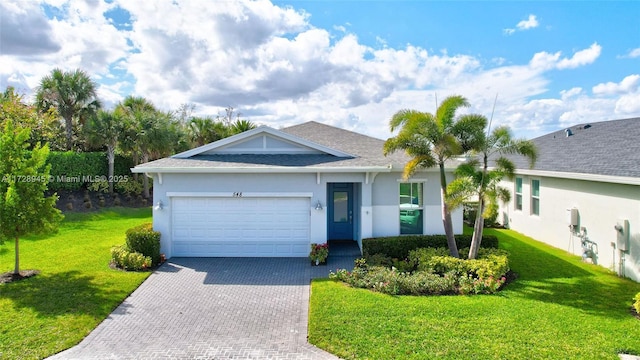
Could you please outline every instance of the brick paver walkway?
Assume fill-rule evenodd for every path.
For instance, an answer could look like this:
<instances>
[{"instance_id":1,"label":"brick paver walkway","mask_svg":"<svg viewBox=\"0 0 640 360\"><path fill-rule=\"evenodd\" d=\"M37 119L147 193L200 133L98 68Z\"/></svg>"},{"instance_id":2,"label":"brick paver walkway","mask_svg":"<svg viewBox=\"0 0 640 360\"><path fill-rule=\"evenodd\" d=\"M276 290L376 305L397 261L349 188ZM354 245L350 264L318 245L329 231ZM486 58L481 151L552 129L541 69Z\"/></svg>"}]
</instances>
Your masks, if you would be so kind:
<instances>
[{"instance_id":1,"label":"brick paver walkway","mask_svg":"<svg viewBox=\"0 0 640 360\"><path fill-rule=\"evenodd\" d=\"M353 257L331 258L328 266L311 267L307 258L266 259L248 258L192 258L172 259L155 272L103 322L78 345L49 359L336 359L338 358L307 343L309 284L312 277L326 277L330 268L353 266Z\"/></svg>"}]
</instances>

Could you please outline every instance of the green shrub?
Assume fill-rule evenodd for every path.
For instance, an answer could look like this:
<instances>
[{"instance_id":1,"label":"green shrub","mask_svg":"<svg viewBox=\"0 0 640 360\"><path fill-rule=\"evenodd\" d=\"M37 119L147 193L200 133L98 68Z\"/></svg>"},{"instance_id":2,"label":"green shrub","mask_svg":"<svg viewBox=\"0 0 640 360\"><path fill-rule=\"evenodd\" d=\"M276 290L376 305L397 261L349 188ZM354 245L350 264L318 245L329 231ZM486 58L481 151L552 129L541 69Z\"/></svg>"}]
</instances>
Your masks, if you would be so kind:
<instances>
[{"instance_id":1,"label":"green shrub","mask_svg":"<svg viewBox=\"0 0 640 360\"><path fill-rule=\"evenodd\" d=\"M145 256L141 253L135 252L130 251L126 245L121 245L112 247L111 252L111 258L113 263L118 267L126 270L133 271L139 271L144 270L150 267L152 263L151 257Z\"/></svg>"},{"instance_id":2,"label":"green shrub","mask_svg":"<svg viewBox=\"0 0 640 360\"><path fill-rule=\"evenodd\" d=\"M445 235L406 235L404 236L397 236L378 238L369 238L363 240L363 252L367 257L376 254L381 254L392 259L406 259L409 255L409 251L421 248L433 248L448 247ZM484 235L481 244L481 248L498 248L498 240L496 236L490 235ZM471 235L456 235L456 241L459 248L466 248L470 247L471 241Z\"/></svg>"},{"instance_id":3,"label":"green shrub","mask_svg":"<svg viewBox=\"0 0 640 360\"><path fill-rule=\"evenodd\" d=\"M635 301L633 305L637 313L640 314L640 293L637 293L634 298L634 302Z\"/></svg>"},{"instance_id":4,"label":"green shrub","mask_svg":"<svg viewBox=\"0 0 640 360\"><path fill-rule=\"evenodd\" d=\"M486 279L490 277L496 278L500 278L505 275L510 270L507 253L503 250L497 249L483 249L478 255L478 259L469 260L456 258L449 256L432 256L431 258L423 257L427 262L418 262L417 269L422 271L429 270L442 275L448 273L453 273L459 276L465 276L470 275L475 278ZM415 253L420 254L422 250L419 250Z\"/></svg>"},{"instance_id":5,"label":"green shrub","mask_svg":"<svg viewBox=\"0 0 640 360\"><path fill-rule=\"evenodd\" d=\"M152 259L152 264L156 265L160 263L160 233L153 230L151 223L146 223L130 229L126 231L126 246L133 252L137 252L149 257Z\"/></svg>"}]
</instances>

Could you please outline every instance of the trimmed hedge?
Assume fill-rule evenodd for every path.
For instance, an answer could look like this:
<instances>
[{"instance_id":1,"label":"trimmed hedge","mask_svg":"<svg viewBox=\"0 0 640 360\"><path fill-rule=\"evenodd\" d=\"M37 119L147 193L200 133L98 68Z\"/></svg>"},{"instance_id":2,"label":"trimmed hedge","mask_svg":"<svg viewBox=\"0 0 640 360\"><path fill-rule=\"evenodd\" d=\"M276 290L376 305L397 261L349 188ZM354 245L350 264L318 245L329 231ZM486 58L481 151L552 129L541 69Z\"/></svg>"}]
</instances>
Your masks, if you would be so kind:
<instances>
[{"instance_id":1,"label":"trimmed hedge","mask_svg":"<svg viewBox=\"0 0 640 360\"><path fill-rule=\"evenodd\" d=\"M126 245L132 252L136 252L148 257L150 257L154 266L160 264L160 232L154 231L151 223L146 223L127 230L126 233Z\"/></svg>"},{"instance_id":2,"label":"trimmed hedge","mask_svg":"<svg viewBox=\"0 0 640 360\"><path fill-rule=\"evenodd\" d=\"M118 267L125 270L132 271L142 271L147 269L151 266L152 262L151 258L149 256L145 256L140 253L130 251L126 245L121 245L112 247L111 251L112 263Z\"/></svg>"},{"instance_id":3,"label":"trimmed hedge","mask_svg":"<svg viewBox=\"0 0 640 360\"><path fill-rule=\"evenodd\" d=\"M404 259L409 256L409 252L416 249L429 247L434 248L448 248L446 235L404 235L402 236L394 236L388 237L363 239L362 243L364 256L369 256L379 254L392 258L400 259ZM481 248L498 248L498 237L491 235L484 235L481 244ZM456 235L456 242L459 248L470 248L472 235Z\"/></svg>"},{"instance_id":4,"label":"trimmed hedge","mask_svg":"<svg viewBox=\"0 0 640 360\"><path fill-rule=\"evenodd\" d=\"M65 152L50 152L46 162L51 165L50 176L52 180L48 185L49 190L55 191L62 190L78 190L82 188L84 184L97 178L108 176L108 164L106 153L102 152L83 152L79 153L71 151ZM133 165L132 158L119 155L116 155L114 165L114 176L123 175L132 176L130 169Z\"/></svg>"}]
</instances>

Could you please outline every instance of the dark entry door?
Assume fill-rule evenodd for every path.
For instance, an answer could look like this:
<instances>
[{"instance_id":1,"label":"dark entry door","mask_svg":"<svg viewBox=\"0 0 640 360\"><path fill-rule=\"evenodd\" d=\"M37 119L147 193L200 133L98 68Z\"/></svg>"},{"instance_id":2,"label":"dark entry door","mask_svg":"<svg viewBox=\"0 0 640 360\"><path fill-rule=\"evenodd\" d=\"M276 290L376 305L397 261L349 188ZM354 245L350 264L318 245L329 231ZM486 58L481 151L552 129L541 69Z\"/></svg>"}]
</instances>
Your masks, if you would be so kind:
<instances>
[{"instance_id":1,"label":"dark entry door","mask_svg":"<svg viewBox=\"0 0 640 360\"><path fill-rule=\"evenodd\" d=\"M353 196L353 183L330 183L328 186L328 220L328 239L333 240L353 240L354 235Z\"/></svg>"}]
</instances>

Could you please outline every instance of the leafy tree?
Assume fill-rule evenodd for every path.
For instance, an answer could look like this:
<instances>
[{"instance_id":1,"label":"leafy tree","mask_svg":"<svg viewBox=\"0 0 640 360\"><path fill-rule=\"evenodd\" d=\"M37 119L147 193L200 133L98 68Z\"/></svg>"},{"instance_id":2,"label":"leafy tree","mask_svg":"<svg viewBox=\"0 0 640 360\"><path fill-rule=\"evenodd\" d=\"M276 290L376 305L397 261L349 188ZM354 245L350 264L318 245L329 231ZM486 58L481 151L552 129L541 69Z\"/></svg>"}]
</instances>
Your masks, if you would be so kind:
<instances>
[{"instance_id":1,"label":"leafy tree","mask_svg":"<svg viewBox=\"0 0 640 360\"><path fill-rule=\"evenodd\" d=\"M85 131L90 144L92 144L106 147L108 163L108 170L109 192L113 194L113 182L115 159L115 152L119 141L125 129L125 124L121 117L112 111L107 111L99 110L97 114L90 118L86 125Z\"/></svg>"},{"instance_id":2,"label":"leafy tree","mask_svg":"<svg viewBox=\"0 0 640 360\"><path fill-rule=\"evenodd\" d=\"M483 131L478 138L476 151L481 159L475 158L459 166L456 171L458 177L449 184L447 202L451 208L457 208L474 196L478 197L478 205L471 244L468 258L473 260L477 257L483 234L484 220L497 210L498 201L508 202L510 198L509 190L498 185L504 177L514 178L515 165L504 155L517 154L525 156L529 161L532 168L536 159L536 148L531 141L520 139L513 139L509 127L503 126L495 129L486 137ZM494 166L489 170L489 164L490 158L494 162Z\"/></svg>"},{"instance_id":3,"label":"leafy tree","mask_svg":"<svg viewBox=\"0 0 640 360\"><path fill-rule=\"evenodd\" d=\"M7 120L12 119L17 127L26 127L31 129L29 141L30 148L34 147L38 143L49 143L50 148L56 150L60 150L64 149L64 141L63 130L55 112L49 112L39 113L35 107L24 102L22 96L16 93L14 87L7 87L3 93L0 93L0 128L2 128Z\"/></svg>"},{"instance_id":4,"label":"leafy tree","mask_svg":"<svg viewBox=\"0 0 640 360\"><path fill-rule=\"evenodd\" d=\"M2 178L0 182L0 240L14 239L15 245L15 259L14 274L19 275L19 239L29 234L46 233L56 230L59 222L63 217L55 205L57 199L55 195L46 197L45 193L49 179L50 165L45 165L49 150L47 145L42 146L38 144L31 151L27 151L30 129L16 127L10 119L5 123L3 133L0 138L0 174Z\"/></svg>"},{"instance_id":5,"label":"leafy tree","mask_svg":"<svg viewBox=\"0 0 640 360\"><path fill-rule=\"evenodd\" d=\"M68 72L56 68L48 75L42 78L36 93L36 104L39 110L44 111L55 109L65 122L66 138L66 149L71 150L73 146L73 131L74 121L82 125L89 118L102 106L97 96L97 84L83 71L79 69Z\"/></svg>"},{"instance_id":6,"label":"leafy tree","mask_svg":"<svg viewBox=\"0 0 640 360\"><path fill-rule=\"evenodd\" d=\"M385 142L383 151L385 155L402 149L412 158L405 166L403 176L406 180L413 175L417 169L438 166L440 171L442 219L449 249L452 256L458 257L458 251L454 235L450 209L445 200L447 196L447 183L445 171L445 162L454 156L461 154L468 148L475 146L473 133L477 132L478 127L484 128L477 116L463 116L456 119L456 112L459 108L469 106L468 102L463 96L449 96L438 106L435 114L411 110L401 110L394 114L390 121L390 128L392 132L399 129L398 134Z\"/></svg>"}]
</instances>

